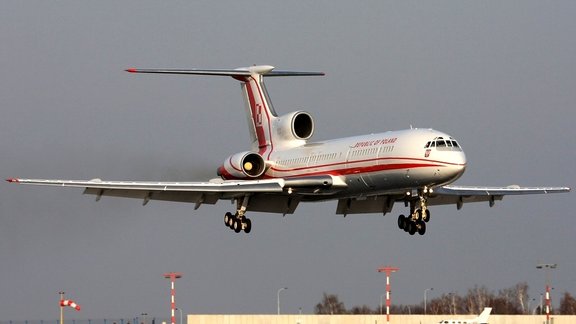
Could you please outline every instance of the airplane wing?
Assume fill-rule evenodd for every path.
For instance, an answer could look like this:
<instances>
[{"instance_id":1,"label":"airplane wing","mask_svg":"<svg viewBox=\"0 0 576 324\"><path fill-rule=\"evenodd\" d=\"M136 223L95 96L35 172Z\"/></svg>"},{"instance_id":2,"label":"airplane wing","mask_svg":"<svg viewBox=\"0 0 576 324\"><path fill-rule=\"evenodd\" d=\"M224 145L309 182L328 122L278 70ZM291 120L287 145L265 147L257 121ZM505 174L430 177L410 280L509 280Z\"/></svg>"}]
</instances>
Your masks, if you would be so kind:
<instances>
[{"instance_id":1,"label":"airplane wing","mask_svg":"<svg viewBox=\"0 0 576 324\"><path fill-rule=\"evenodd\" d=\"M17 179L19 178L6 179L8 182L22 184L84 188L84 194L96 195L96 201L105 196L142 199L144 205L153 200L195 203L195 210L203 204L214 204L219 200L226 199L231 200L250 195L249 211L254 211L289 214L293 213L304 195L322 196L326 199L330 199L330 195L346 188L346 184L338 177L326 176L303 177L284 179L279 178L262 180L245 180L235 181L215 179L208 182L164 182L142 181L104 181L99 179L83 180ZM569 192L571 188L565 187L521 187L515 186L503 187L446 186L434 188L428 199L428 206L454 204L460 210L464 203L488 201L492 207L496 200L501 200L507 195L543 194ZM402 202L406 200L405 192L392 192L388 194L368 197L339 199L336 214L385 213L391 212L394 202Z\"/></svg>"},{"instance_id":2,"label":"airplane wing","mask_svg":"<svg viewBox=\"0 0 576 324\"><path fill-rule=\"evenodd\" d=\"M515 185L504 187L453 186L446 186L434 188L427 200L428 206L454 204L460 210L464 203L479 202L488 202L492 208L496 201L502 200L504 196L511 195L545 194L569 192L571 188L565 187L522 187ZM392 211L392 208L395 202L405 202L407 199L405 192L389 192L391 193L369 197L340 199L338 205L336 213L345 215L350 214L377 213L381 213L385 214Z\"/></svg>"},{"instance_id":3,"label":"airplane wing","mask_svg":"<svg viewBox=\"0 0 576 324\"><path fill-rule=\"evenodd\" d=\"M473 202L480 202L485 201L489 202L492 208L496 200L502 200L504 196L509 195L551 194L556 193L569 192L571 188L565 187L522 187L515 185L504 187L485 187L463 186L446 186L435 188L432 194L428 200L428 205L435 205L456 204L458 209L461 209L464 203Z\"/></svg>"},{"instance_id":4,"label":"airplane wing","mask_svg":"<svg viewBox=\"0 0 576 324\"><path fill-rule=\"evenodd\" d=\"M285 179L245 180L240 181L215 179L207 182L164 182L142 181L104 181L100 179L84 180L23 179L17 178L6 179L11 183L45 186L84 188L84 194L95 195L97 201L106 196L142 199L144 206L151 200L158 200L195 203L195 210L203 204L215 204L218 200L225 199L230 200L250 196L250 204L248 210L252 211L271 212L287 214L293 213L301 199L298 193L321 192L332 192L346 187L345 183L335 177L329 176L314 176Z\"/></svg>"}]
</instances>

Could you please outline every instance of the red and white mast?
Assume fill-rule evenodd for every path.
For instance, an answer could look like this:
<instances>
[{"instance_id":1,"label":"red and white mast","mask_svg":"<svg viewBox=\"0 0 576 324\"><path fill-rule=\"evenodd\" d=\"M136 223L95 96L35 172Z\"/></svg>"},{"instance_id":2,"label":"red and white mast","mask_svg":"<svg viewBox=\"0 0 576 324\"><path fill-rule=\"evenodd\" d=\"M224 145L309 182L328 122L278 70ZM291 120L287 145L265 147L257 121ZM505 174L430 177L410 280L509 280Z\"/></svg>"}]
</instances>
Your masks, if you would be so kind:
<instances>
[{"instance_id":1,"label":"red and white mast","mask_svg":"<svg viewBox=\"0 0 576 324\"><path fill-rule=\"evenodd\" d=\"M390 287L390 274L399 270L400 269L396 267L386 266L387 267L382 267L378 269L378 272L385 272L386 274L386 322L389 323L390 319L391 294L389 293L391 292Z\"/></svg>"},{"instance_id":2,"label":"red and white mast","mask_svg":"<svg viewBox=\"0 0 576 324\"><path fill-rule=\"evenodd\" d=\"M165 273L164 276L165 278L170 279L171 285L171 324L175 324L175 311L176 307L175 300L175 279L181 278L183 274L176 272L168 272L170 273Z\"/></svg>"}]
</instances>

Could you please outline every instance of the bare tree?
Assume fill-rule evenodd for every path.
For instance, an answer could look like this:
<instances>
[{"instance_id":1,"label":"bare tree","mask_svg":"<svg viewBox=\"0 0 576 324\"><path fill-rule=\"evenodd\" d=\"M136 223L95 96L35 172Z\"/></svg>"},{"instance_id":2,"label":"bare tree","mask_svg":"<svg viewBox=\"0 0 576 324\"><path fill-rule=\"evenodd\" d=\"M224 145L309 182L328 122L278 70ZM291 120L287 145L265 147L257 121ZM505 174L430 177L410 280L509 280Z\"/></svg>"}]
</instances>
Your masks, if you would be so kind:
<instances>
[{"instance_id":1,"label":"bare tree","mask_svg":"<svg viewBox=\"0 0 576 324\"><path fill-rule=\"evenodd\" d=\"M455 292L442 295L427 301L427 313L432 314L478 314L482 311L484 307L493 307L493 314L531 314L530 299L528 293L529 287L526 282L521 282L512 287L499 290L497 294L488 290L485 286L480 286L476 285L468 291L466 295L462 296ZM349 310L345 308L344 303L340 302L337 295L323 293L322 302L317 304L315 308L315 314L362 314L379 313L378 308L372 310L368 305L356 306ZM566 315L576 315L576 299L566 291L560 301L558 313ZM391 313L396 314L423 314L423 303L410 305L400 305L396 304L391 306ZM540 308L533 308L536 311Z\"/></svg>"},{"instance_id":2,"label":"bare tree","mask_svg":"<svg viewBox=\"0 0 576 324\"><path fill-rule=\"evenodd\" d=\"M356 315L357 314L373 314L380 313L375 311L368 306L366 305L362 305L364 306L354 306L348 313Z\"/></svg>"},{"instance_id":3,"label":"bare tree","mask_svg":"<svg viewBox=\"0 0 576 324\"><path fill-rule=\"evenodd\" d=\"M516 298L520 307L521 314L529 314L530 310L528 306L529 301L528 288L529 288L527 282L522 282L517 284L514 288L516 293Z\"/></svg>"},{"instance_id":4,"label":"bare tree","mask_svg":"<svg viewBox=\"0 0 576 324\"><path fill-rule=\"evenodd\" d=\"M323 297L322 301L315 306L315 314L331 314L329 315L338 314L346 314L347 312L343 302L340 302L338 296L334 294L330 294L323 293Z\"/></svg>"},{"instance_id":5,"label":"bare tree","mask_svg":"<svg viewBox=\"0 0 576 324\"><path fill-rule=\"evenodd\" d=\"M562 298L561 298L559 310L560 314L565 315L576 315L576 300L570 293L566 292L565 292Z\"/></svg>"},{"instance_id":6,"label":"bare tree","mask_svg":"<svg viewBox=\"0 0 576 324\"><path fill-rule=\"evenodd\" d=\"M483 309L483 308L488 306L489 301L493 299L493 295L490 294L485 286L479 286L475 285L473 289L469 289L468 294L464 297L465 303L463 311L469 314L479 314Z\"/></svg>"}]
</instances>

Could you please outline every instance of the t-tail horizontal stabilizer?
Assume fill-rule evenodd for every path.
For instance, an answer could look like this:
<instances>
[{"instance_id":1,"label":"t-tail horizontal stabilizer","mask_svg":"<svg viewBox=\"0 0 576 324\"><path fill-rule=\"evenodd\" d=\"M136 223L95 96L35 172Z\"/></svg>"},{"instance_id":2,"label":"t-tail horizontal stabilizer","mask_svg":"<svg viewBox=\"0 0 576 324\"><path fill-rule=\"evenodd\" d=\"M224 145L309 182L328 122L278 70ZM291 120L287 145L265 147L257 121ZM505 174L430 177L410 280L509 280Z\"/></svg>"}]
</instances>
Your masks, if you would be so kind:
<instances>
[{"instance_id":1,"label":"t-tail horizontal stabilizer","mask_svg":"<svg viewBox=\"0 0 576 324\"><path fill-rule=\"evenodd\" d=\"M268 77L279 76L323 76L326 74L322 72L309 72L287 71L274 71L274 66L264 65L257 66L245 67L234 69L192 69L188 70L172 69L141 69L131 68L124 70L131 73L146 73L169 74L209 75L218 76L230 76L232 77L256 75L260 75Z\"/></svg>"}]
</instances>

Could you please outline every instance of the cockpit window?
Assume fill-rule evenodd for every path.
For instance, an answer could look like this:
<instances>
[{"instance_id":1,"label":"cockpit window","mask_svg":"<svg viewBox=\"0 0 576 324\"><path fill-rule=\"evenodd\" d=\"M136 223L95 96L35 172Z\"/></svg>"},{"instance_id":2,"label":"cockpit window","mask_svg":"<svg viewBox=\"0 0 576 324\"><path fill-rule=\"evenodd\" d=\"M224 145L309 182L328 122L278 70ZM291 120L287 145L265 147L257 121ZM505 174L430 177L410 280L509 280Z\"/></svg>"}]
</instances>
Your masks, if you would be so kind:
<instances>
[{"instance_id":1,"label":"cockpit window","mask_svg":"<svg viewBox=\"0 0 576 324\"><path fill-rule=\"evenodd\" d=\"M460 146L457 142L457 141L452 138L448 138L438 137L433 140L428 142L427 142L424 148L428 149L433 148L435 148L440 151L462 151L461 147Z\"/></svg>"}]
</instances>

